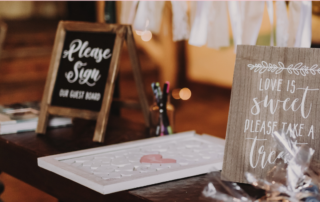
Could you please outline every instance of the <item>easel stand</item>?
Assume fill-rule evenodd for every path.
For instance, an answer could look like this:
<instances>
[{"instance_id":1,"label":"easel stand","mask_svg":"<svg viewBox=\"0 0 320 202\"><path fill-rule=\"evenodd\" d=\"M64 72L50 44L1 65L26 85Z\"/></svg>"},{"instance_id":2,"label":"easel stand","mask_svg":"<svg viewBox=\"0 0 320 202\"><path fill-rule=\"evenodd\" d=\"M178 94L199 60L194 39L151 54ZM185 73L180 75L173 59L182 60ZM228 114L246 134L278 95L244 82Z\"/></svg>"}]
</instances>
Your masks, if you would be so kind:
<instances>
[{"instance_id":1,"label":"easel stand","mask_svg":"<svg viewBox=\"0 0 320 202\"><path fill-rule=\"evenodd\" d=\"M39 134L45 134L48 122L49 115L55 115L92 120L97 120L94 134L93 141L98 142L103 142L105 135L113 96L114 86L119 70L118 63L121 50L124 41L126 40L134 76L139 96L140 103L146 126L149 127L149 115L148 104L143 83L142 81L141 70L133 35L132 29L130 25L119 25L111 24L93 23L60 21L56 35L56 36L47 79L41 105L41 111L39 116L39 120L36 132ZM104 32L115 33L116 37L109 69L107 80L105 87L101 108L99 112L87 110L53 106L51 104L53 90L57 76L57 74L61 57L61 53L63 48L66 31L93 32ZM127 105L126 102L120 102L123 106Z\"/></svg>"}]
</instances>

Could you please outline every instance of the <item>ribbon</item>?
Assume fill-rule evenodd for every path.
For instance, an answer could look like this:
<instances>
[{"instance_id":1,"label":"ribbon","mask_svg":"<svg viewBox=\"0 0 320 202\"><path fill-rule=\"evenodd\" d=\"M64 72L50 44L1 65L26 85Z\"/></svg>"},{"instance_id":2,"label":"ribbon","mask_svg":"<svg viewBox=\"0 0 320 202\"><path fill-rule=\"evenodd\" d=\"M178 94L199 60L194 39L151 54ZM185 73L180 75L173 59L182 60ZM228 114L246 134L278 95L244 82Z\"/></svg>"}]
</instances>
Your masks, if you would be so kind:
<instances>
[{"instance_id":1,"label":"ribbon","mask_svg":"<svg viewBox=\"0 0 320 202\"><path fill-rule=\"evenodd\" d=\"M266 1L267 5L267 9L268 13L271 26L271 31L270 42L270 46L274 46L274 33L273 20L274 22L273 17L274 13L273 8L273 1Z\"/></svg>"},{"instance_id":2,"label":"ribbon","mask_svg":"<svg viewBox=\"0 0 320 202\"><path fill-rule=\"evenodd\" d=\"M289 2L289 26L288 31L289 35L288 38L288 47L294 47L295 45L298 30L300 18L301 12L301 2L293 1L294 2Z\"/></svg>"},{"instance_id":3,"label":"ribbon","mask_svg":"<svg viewBox=\"0 0 320 202\"><path fill-rule=\"evenodd\" d=\"M196 14L197 6L197 2L195 1L191 1L189 2L190 16L190 24L193 25Z\"/></svg>"},{"instance_id":4,"label":"ribbon","mask_svg":"<svg viewBox=\"0 0 320 202\"><path fill-rule=\"evenodd\" d=\"M312 2L310 1L303 1L302 4L302 12L301 14L297 36L297 40L295 44L295 47L301 47L310 48L311 45L312 35L311 21L312 15Z\"/></svg>"},{"instance_id":5,"label":"ribbon","mask_svg":"<svg viewBox=\"0 0 320 202\"><path fill-rule=\"evenodd\" d=\"M136 10L138 3L138 1L122 1L121 4L121 19L120 17L121 24L132 24L135 16L136 14Z\"/></svg>"},{"instance_id":6,"label":"ribbon","mask_svg":"<svg viewBox=\"0 0 320 202\"><path fill-rule=\"evenodd\" d=\"M236 50L237 45L242 44L242 22L240 10L240 2L234 1L228 1L229 16L230 18L232 30L234 46L235 46L235 52Z\"/></svg>"},{"instance_id":7,"label":"ribbon","mask_svg":"<svg viewBox=\"0 0 320 202\"><path fill-rule=\"evenodd\" d=\"M144 31L146 28L152 32L156 34L159 33L161 24L162 13L165 1L140 1L138 7L136 15L133 26L136 30Z\"/></svg>"},{"instance_id":8,"label":"ribbon","mask_svg":"<svg viewBox=\"0 0 320 202\"><path fill-rule=\"evenodd\" d=\"M215 2L211 2L208 17L208 27L207 42L207 46L211 48L218 49L221 47L225 47L230 45L229 35L228 22L227 10L227 6L226 2L220 1L213 1Z\"/></svg>"},{"instance_id":9,"label":"ribbon","mask_svg":"<svg viewBox=\"0 0 320 202\"><path fill-rule=\"evenodd\" d=\"M187 2L183 1L171 1L172 7L172 21L173 41L184 40L189 38L189 19L187 13L188 7Z\"/></svg>"},{"instance_id":10,"label":"ribbon","mask_svg":"<svg viewBox=\"0 0 320 202\"><path fill-rule=\"evenodd\" d=\"M206 44L207 40L208 24L208 20L209 6L211 2L207 2L197 1L196 8L196 12L194 21L192 27L189 40L189 44L191 45L198 46L202 46Z\"/></svg>"},{"instance_id":11,"label":"ribbon","mask_svg":"<svg viewBox=\"0 0 320 202\"><path fill-rule=\"evenodd\" d=\"M288 46L291 47L310 47L311 43L311 17L312 11L311 4L310 0L305 2L290 2L289 5L289 13L290 11L289 20L289 33Z\"/></svg>"},{"instance_id":12,"label":"ribbon","mask_svg":"<svg viewBox=\"0 0 320 202\"><path fill-rule=\"evenodd\" d=\"M276 4L276 14L277 18L276 25L276 40L277 46L282 47L286 47L288 44L288 25L289 25L287 12L286 5L284 1L277 1Z\"/></svg>"},{"instance_id":13,"label":"ribbon","mask_svg":"<svg viewBox=\"0 0 320 202\"><path fill-rule=\"evenodd\" d=\"M243 1L245 2L241 2L243 6L242 15L243 13L242 21L243 25L242 42L244 44L251 45L255 45L257 40L261 25L262 21L265 2L259 1Z\"/></svg>"}]
</instances>

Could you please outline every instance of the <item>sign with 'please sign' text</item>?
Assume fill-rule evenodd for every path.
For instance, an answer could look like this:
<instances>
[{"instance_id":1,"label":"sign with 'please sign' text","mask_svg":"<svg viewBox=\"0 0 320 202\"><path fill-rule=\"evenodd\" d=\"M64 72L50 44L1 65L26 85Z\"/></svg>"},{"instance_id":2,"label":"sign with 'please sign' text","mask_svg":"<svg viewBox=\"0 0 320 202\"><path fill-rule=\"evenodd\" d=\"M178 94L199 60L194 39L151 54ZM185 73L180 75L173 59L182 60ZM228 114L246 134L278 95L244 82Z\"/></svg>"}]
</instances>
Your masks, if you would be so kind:
<instances>
[{"instance_id":1,"label":"sign with 'please sign' text","mask_svg":"<svg viewBox=\"0 0 320 202\"><path fill-rule=\"evenodd\" d=\"M237 47L237 52L233 83L232 89L225 150L224 163L222 173L228 180L237 182L246 183L245 176L245 172L249 172L254 174L258 177L265 177L268 171L279 161L283 161L284 153L275 149L275 143L272 137L272 133L278 131L282 131L298 146L308 144L311 148L315 149L314 158L320 160L320 150L318 146L320 142L319 134L320 130L320 87L320 49L269 47L242 45Z\"/></svg>"},{"instance_id":2,"label":"sign with 'please sign' text","mask_svg":"<svg viewBox=\"0 0 320 202\"><path fill-rule=\"evenodd\" d=\"M111 59L114 44L116 35L115 33L97 32L83 32L67 31L62 52L56 81L52 97L52 105L57 106L68 107L80 109L84 109L96 111L100 111L103 96Z\"/></svg>"},{"instance_id":3,"label":"sign with 'please sign' text","mask_svg":"<svg viewBox=\"0 0 320 202\"><path fill-rule=\"evenodd\" d=\"M141 69L131 26L127 25L96 23L64 21L60 21L57 29L56 36L51 58L49 70L43 95L36 134L45 134L47 126L49 115L55 115L92 120L96 120L96 125L93 137L93 141L103 143L112 102L121 107L141 108L145 121L146 127L149 127L149 115L148 104L142 79ZM122 47L124 42L126 42L128 52L139 97L139 102L113 99L113 95L115 83L119 70L119 59Z\"/></svg>"}]
</instances>

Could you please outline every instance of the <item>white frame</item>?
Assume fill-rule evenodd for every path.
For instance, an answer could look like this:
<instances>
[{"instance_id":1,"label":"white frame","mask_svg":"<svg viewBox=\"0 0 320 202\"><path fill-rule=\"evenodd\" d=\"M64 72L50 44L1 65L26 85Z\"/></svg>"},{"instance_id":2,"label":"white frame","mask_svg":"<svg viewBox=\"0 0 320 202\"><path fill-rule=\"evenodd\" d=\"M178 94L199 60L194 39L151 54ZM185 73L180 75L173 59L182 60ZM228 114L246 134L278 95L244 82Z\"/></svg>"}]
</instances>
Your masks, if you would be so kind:
<instances>
[{"instance_id":1,"label":"white frame","mask_svg":"<svg viewBox=\"0 0 320 202\"><path fill-rule=\"evenodd\" d=\"M215 160L207 160L210 162L204 162L181 167L161 170L156 175L153 173L147 173L143 176L132 176L120 179L113 182L109 182L102 180L98 181L91 175L86 172L65 163L61 162L63 160L102 153L137 147L157 143L181 139L182 140L193 138L205 142L211 142L222 146L224 147L226 140L207 135L197 135L194 131L190 131L168 136L158 137L134 141L112 145L66 153L44 157L38 158L38 165L43 168L83 185L102 194L107 194L125 190L149 185L173 180L208 173L212 167L221 170L223 162L223 156Z\"/></svg>"}]
</instances>

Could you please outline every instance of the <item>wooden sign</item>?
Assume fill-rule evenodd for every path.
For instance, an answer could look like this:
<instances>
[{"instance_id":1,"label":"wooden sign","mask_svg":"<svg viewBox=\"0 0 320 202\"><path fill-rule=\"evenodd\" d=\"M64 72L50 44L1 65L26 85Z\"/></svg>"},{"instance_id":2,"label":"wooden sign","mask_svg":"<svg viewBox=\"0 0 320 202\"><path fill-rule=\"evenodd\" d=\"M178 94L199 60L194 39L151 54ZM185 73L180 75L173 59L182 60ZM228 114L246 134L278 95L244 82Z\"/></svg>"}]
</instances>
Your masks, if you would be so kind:
<instances>
[{"instance_id":1,"label":"wooden sign","mask_svg":"<svg viewBox=\"0 0 320 202\"><path fill-rule=\"evenodd\" d=\"M97 23L73 22L67 22L61 21L58 26L47 79L41 107L38 126L36 132L42 134L46 132L47 123L49 114L56 115L93 120L97 120L93 141L103 142L114 89L115 78L118 73L118 63L123 41L126 41L133 70L146 125L149 126L148 105L141 77L141 72L133 37L131 26L127 25L116 25Z\"/></svg>"},{"instance_id":2,"label":"wooden sign","mask_svg":"<svg viewBox=\"0 0 320 202\"><path fill-rule=\"evenodd\" d=\"M315 150L314 158L319 160L320 154L320 124L320 49L270 47L241 45L237 47L237 52L228 122L227 131L225 153L222 174L228 180L236 182L246 183L245 176L245 172L249 172L254 174L258 177L265 177L268 171L277 163L283 161L283 157L284 153L276 149L276 145L272 136L272 132L282 130L298 146L303 144L307 144Z\"/></svg>"}]
</instances>

